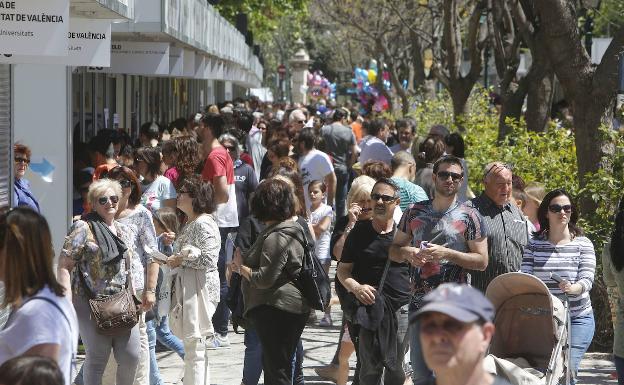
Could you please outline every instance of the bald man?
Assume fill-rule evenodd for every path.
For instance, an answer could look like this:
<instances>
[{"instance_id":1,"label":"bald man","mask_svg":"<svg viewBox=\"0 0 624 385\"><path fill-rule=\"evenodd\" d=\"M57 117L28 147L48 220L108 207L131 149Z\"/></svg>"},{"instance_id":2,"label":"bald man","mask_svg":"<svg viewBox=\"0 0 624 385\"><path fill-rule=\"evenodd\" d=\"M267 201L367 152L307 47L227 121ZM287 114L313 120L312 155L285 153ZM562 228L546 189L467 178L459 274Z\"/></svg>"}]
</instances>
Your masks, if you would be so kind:
<instances>
[{"instance_id":1,"label":"bald man","mask_svg":"<svg viewBox=\"0 0 624 385\"><path fill-rule=\"evenodd\" d=\"M467 205L476 208L483 218L485 226L487 239L489 260L487 268L483 271L470 271L472 285L484 292L488 285L494 277L508 272L519 271L522 259L524 246L528 243L529 235L527 224L523 215L519 208L511 202L512 190L512 178L513 174L511 166L502 162L491 162L484 167L483 176L484 190L481 195L469 201Z\"/></svg>"}]
</instances>

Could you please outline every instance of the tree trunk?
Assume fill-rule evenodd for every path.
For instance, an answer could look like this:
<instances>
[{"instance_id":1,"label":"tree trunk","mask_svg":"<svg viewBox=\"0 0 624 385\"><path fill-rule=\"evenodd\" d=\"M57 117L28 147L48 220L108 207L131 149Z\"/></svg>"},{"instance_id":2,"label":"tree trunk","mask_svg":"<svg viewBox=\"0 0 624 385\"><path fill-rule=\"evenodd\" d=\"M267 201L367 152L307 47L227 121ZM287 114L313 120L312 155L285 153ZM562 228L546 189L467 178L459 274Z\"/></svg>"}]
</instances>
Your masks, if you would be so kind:
<instances>
[{"instance_id":1,"label":"tree trunk","mask_svg":"<svg viewBox=\"0 0 624 385\"><path fill-rule=\"evenodd\" d=\"M573 106L573 112L579 183L581 187L585 187L587 174L595 172L602 167L608 171L611 165L602 163L602 159L608 159L613 145L605 141L599 130L601 123L611 126L610 116L617 89L619 55L624 51L624 27L619 27L606 51L600 64L594 69L591 64L590 59L581 42L574 9L567 0L533 0L533 6L539 17L541 29L544 33L543 43L547 49L548 57L555 73L561 84L567 98ZM588 197L584 197L580 203L581 214L587 214L594 212L598 204Z\"/></svg>"},{"instance_id":2,"label":"tree trunk","mask_svg":"<svg viewBox=\"0 0 624 385\"><path fill-rule=\"evenodd\" d=\"M467 103L474 84L472 81L466 81L466 79L462 79L459 81L455 81L450 84L449 91L452 101L454 116L454 120L458 130L462 132L466 130L463 124L463 116L468 113L468 105Z\"/></svg>"},{"instance_id":3,"label":"tree trunk","mask_svg":"<svg viewBox=\"0 0 624 385\"><path fill-rule=\"evenodd\" d=\"M507 119L510 118L518 121L521 116L523 103L527 92L525 84L526 83L525 79L521 79L521 84L516 87L508 87L507 91L502 96L502 102L499 120L499 127L498 142L503 143L507 135L511 133L512 129L511 125L507 124Z\"/></svg>"},{"instance_id":4,"label":"tree trunk","mask_svg":"<svg viewBox=\"0 0 624 385\"><path fill-rule=\"evenodd\" d=\"M531 131L540 132L544 131L549 120L554 92L554 73L550 70L540 79L535 79L528 84L527 107L526 116L527 130Z\"/></svg>"}]
</instances>

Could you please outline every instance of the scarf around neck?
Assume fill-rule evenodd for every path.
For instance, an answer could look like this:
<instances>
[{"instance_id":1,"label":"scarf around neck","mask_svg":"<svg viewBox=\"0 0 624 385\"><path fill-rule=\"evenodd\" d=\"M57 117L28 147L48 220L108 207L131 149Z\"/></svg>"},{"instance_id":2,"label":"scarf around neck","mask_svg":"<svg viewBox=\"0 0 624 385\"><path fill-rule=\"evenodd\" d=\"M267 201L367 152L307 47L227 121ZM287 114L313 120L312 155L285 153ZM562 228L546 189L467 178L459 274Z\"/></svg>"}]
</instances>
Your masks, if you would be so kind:
<instances>
[{"instance_id":1,"label":"scarf around neck","mask_svg":"<svg viewBox=\"0 0 624 385\"><path fill-rule=\"evenodd\" d=\"M102 252L102 263L110 263L117 262L123 258L125 253L128 249L124 242L119 237L112 233L112 232L108 226L101 217L96 212L91 212L85 218L93 233L95 240Z\"/></svg>"}]
</instances>

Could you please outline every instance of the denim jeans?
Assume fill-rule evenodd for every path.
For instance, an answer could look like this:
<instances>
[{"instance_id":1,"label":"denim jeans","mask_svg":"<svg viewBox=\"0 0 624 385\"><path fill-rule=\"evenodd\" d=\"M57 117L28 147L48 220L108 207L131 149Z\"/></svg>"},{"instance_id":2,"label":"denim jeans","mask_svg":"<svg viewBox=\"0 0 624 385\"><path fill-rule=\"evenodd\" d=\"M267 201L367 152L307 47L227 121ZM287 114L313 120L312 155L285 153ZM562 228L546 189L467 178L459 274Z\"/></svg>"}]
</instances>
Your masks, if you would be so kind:
<instances>
[{"instance_id":1,"label":"denim jeans","mask_svg":"<svg viewBox=\"0 0 624 385\"><path fill-rule=\"evenodd\" d=\"M244 339L245 350L244 355L243 377L242 381L244 385L257 385L262 372L262 346L258 336L254 329L250 328L245 330Z\"/></svg>"},{"instance_id":2,"label":"denim jeans","mask_svg":"<svg viewBox=\"0 0 624 385\"><path fill-rule=\"evenodd\" d=\"M618 377L618 385L624 385L624 358L617 356L614 355L614 362L615 364Z\"/></svg>"},{"instance_id":3,"label":"denim jeans","mask_svg":"<svg viewBox=\"0 0 624 385\"><path fill-rule=\"evenodd\" d=\"M171 332L168 325L168 316L163 316L160 321L159 325L155 328L157 340L163 345L176 353L184 360L184 347L182 341Z\"/></svg>"},{"instance_id":4,"label":"denim jeans","mask_svg":"<svg viewBox=\"0 0 624 385\"><path fill-rule=\"evenodd\" d=\"M303 365L304 353L303 348L302 341L300 338L296 350L293 356L292 363L292 385L304 385L305 383L303 371Z\"/></svg>"},{"instance_id":5,"label":"denim jeans","mask_svg":"<svg viewBox=\"0 0 624 385\"><path fill-rule=\"evenodd\" d=\"M378 338L376 333L361 327L359 335L359 355L358 359L361 361L359 377L359 385L377 385L381 383L383 375L383 385L403 385L405 381L405 373L403 369L403 359L405 355L407 344L405 336L408 331L408 305L405 305L394 313L397 319L396 341L395 346L397 358L395 364L392 368L384 367L383 363L378 354L363 348L363 346L371 346L370 341Z\"/></svg>"},{"instance_id":6,"label":"denim jeans","mask_svg":"<svg viewBox=\"0 0 624 385\"><path fill-rule=\"evenodd\" d=\"M348 190L349 178L349 171L340 169L336 167L334 170L336 177L335 207L336 211L336 218L340 218L347 214L346 201L347 194ZM331 205L331 201L327 203Z\"/></svg>"},{"instance_id":7,"label":"denim jeans","mask_svg":"<svg viewBox=\"0 0 624 385\"><path fill-rule=\"evenodd\" d=\"M155 327L154 326L154 320L146 321L148 339L149 347L150 363L149 370L149 381L150 385L162 385L164 384L161 378L159 370L155 352L156 340L157 340Z\"/></svg>"},{"instance_id":8,"label":"denim jeans","mask_svg":"<svg viewBox=\"0 0 624 385\"><path fill-rule=\"evenodd\" d=\"M433 374L426 364L422 352L419 329L420 331L419 321L415 321L410 326L410 335L411 339L410 344L410 362L412 370L412 381L414 385L426 383Z\"/></svg>"},{"instance_id":9,"label":"denim jeans","mask_svg":"<svg viewBox=\"0 0 624 385\"><path fill-rule=\"evenodd\" d=\"M589 314L573 317L571 319L571 340L570 365L574 378L570 383L574 385L576 381L575 380L581 360L592 341L595 329L595 325L593 312Z\"/></svg>"},{"instance_id":10,"label":"denim jeans","mask_svg":"<svg viewBox=\"0 0 624 385\"><path fill-rule=\"evenodd\" d=\"M230 311L226 302L229 288L228 287L226 277L225 275L227 258L225 248L228 234L237 230L236 226L228 228L219 228L221 239L221 248L219 254L218 269L220 280L220 301L212 318L213 325L215 332L223 336L227 336Z\"/></svg>"}]
</instances>

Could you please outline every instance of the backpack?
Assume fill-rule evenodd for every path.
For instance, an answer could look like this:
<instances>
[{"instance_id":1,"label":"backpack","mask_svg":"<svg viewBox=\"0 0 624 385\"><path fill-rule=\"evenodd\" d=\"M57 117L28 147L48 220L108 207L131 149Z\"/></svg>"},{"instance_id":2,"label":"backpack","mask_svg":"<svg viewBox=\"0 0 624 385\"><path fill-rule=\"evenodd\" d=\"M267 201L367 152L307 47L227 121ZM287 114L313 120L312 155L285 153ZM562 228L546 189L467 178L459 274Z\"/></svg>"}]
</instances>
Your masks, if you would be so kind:
<instances>
[{"instance_id":1,"label":"backpack","mask_svg":"<svg viewBox=\"0 0 624 385\"><path fill-rule=\"evenodd\" d=\"M306 236L303 228L299 224L300 233L296 234L288 233L294 238L303 246L304 252L301 269L297 277L290 279L299 290L310 306L314 309L324 311L329 304L331 297L331 288L329 278L318 258L315 253L314 245L309 243Z\"/></svg>"}]
</instances>

